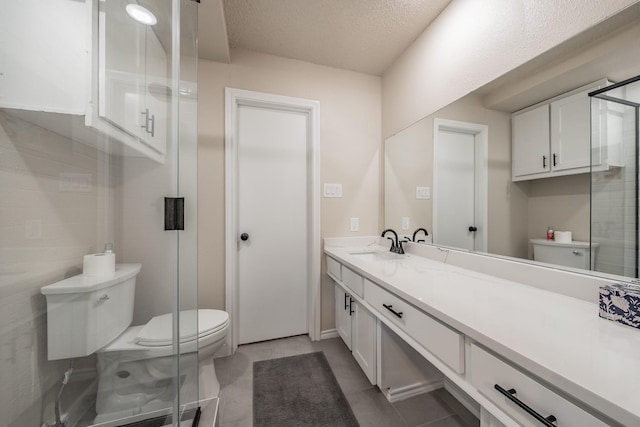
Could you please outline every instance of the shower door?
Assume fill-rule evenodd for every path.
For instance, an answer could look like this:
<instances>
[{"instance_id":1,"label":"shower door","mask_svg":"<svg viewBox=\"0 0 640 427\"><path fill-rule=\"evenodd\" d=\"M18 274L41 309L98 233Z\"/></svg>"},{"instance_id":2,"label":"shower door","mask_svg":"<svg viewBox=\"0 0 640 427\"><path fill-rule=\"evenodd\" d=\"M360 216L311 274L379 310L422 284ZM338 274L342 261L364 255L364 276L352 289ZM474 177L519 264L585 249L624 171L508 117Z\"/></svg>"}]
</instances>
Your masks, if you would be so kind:
<instances>
[{"instance_id":1,"label":"shower door","mask_svg":"<svg viewBox=\"0 0 640 427\"><path fill-rule=\"evenodd\" d=\"M639 176L640 76L591 92L591 123L592 159L598 158L596 150L604 149L609 150L606 157L618 159L616 166L607 167L603 170L596 162L592 160L591 185L591 270L635 278L639 277L640 240L639 193Z\"/></svg>"},{"instance_id":2,"label":"shower door","mask_svg":"<svg viewBox=\"0 0 640 427\"><path fill-rule=\"evenodd\" d=\"M3 4L0 19L0 249L0 427L41 427L65 422L67 426L179 425L181 417L189 426L200 405L197 352L180 341L180 334L197 335L197 317L182 314L197 307L197 77L196 73L197 3L191 0L47 0L25 0ZM131 327L145 324L154 317L171 313L171 327L167 331L171 344L155 351L153 360L137 357L145 351L119 353L107 350L110 345L54 361L48 354L48 339L65 336L65 330L49 330L46 298L40 288L83 273L83 255L103 252L106 245L112 245L118 264L141 264L141 270L137 277ZM144 5L156 18L153 24L136 23L126 11L129 4ZM91 335L105 333L98 324Z\"/></svg>"}]
</instances>

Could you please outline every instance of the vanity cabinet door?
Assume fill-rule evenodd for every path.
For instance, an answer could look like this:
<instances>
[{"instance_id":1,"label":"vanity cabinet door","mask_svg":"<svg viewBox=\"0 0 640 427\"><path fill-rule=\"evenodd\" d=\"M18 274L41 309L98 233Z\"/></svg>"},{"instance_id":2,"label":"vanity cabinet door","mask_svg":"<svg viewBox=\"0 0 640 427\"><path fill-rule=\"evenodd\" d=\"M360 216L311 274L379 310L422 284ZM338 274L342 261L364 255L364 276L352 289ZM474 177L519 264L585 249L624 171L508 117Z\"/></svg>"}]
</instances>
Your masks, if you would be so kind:
<instances>
[{"instance_id":1,"label":"vanity cabinet door","mask_svg":"<svg viewBox=\"0 0 640 427\"><path fill-rule=\"evenodd\" d=\"M352 352L353 356L373 386L376 384L376 317L359 303L354 302L354 312L351 319L352 325Z\"/></svg>"},{"instance_id":2,"label":"vanity cabinet door","mask_svg":"<svg viewBox=\"0 0 640 427\"><path fill-rule=\"evenodd\" d=\"M336 329L339 335L351 351L352 347L352 338L351 315L350 311L353 306L352 298L343 288L338 285L335 285L336 316Z\"/></svg>"},{"instance_id":3,"label":"vanity cabinet door","mask_svg":"<svg viewBox=\"0 0 640 427\"><path fill-rule=\"evenodd\" d=\"M524 179L530 179L536 176L549 174L551 170L550 166L549 151L550 144L549 123L549 105L545 104L537 107L513 114L512 119L512 170L513 180Z\"/></svg>"}]
</instances>

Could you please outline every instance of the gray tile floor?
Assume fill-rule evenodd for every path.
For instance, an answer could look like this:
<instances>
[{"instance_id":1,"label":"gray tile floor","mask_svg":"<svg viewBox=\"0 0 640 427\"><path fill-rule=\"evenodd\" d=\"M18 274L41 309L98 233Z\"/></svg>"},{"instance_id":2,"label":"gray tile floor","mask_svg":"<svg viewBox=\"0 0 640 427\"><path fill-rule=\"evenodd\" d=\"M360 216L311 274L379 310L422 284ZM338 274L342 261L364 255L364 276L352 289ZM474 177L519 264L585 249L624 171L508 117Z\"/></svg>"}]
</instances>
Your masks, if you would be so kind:
<instances>
[{"instance_id":1,"label":"gray tile floor","mask_svg":"<svg viewBox=\"0 0 640 427\"><path fill-rule=\"evenodd\" d=\"M252 427L252 368L255 361L289 356L317 351L323 351L361 427L373 426L378 427L390 426L397 427L456 427L479 426L479 421L445 390L441 389L392 404L390 404L377 387L371 385L340 338L312 342L306 335L240 346L234 355L215 360L216 372L221 385L220 402L220 427Z\"/></svg>"}]
</instances>

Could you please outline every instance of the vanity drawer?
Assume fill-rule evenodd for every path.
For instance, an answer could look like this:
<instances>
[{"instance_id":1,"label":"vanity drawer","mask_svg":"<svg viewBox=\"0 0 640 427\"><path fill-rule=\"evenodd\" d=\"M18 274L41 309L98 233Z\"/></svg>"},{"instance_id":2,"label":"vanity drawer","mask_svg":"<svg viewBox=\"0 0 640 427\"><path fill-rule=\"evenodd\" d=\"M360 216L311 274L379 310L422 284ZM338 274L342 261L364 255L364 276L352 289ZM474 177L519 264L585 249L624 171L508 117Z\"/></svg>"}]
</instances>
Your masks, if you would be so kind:
<instances>
[{"instance_id":1,"label":"vanity drawer","mask_svg":"<svg viewBox=\"0 0 640 427\"><path fill-rule=\"evenodd\" d=\"M327 272L335 278L335 279L342 280L341 268L342 268L341 264L337 261L331 257L327 256Z\"/></svg>"},{"instance_id":2,"label":"vanity drawer","mask_svg":"<svg viewBox=\"0 0 640 427\"><path fill-rule=\"evenodd\" d=\"M474 387L523 426L539 427L543 424L500 392L496 387L497 384L504 389L506 393L513 389L516 393L515 397L545 418L552 414L557 420L557 425L563 427L603 427L608 425L573 404L519 370L504 362L473 343L469 355L469 371L467 375Z\"/></svg>"},{"instance_id":3,"label":"vanity drawer","mask_svg":"<svg viewBox=\"0 0 640 427\"><path fill-rule=\"evenodd\" d=\"M363 277L356 273L352 271L348 268L343 266L342 269L342 283L346 286L357 295L362 298L364 294L364 281Z\"/></svg>"},{"instance_id":4,"label":"vanity drawer","mask_svg":"<svg viewBox=\"0 0 640 427\"><path fill-rule=\"evenodd\" d=\"M464 373L464 335L457 332L441 323L435 319L387 291L365 279L365 300L385 317L401 328L425 348L457 373Z\"/></svg>"}]
</instances>

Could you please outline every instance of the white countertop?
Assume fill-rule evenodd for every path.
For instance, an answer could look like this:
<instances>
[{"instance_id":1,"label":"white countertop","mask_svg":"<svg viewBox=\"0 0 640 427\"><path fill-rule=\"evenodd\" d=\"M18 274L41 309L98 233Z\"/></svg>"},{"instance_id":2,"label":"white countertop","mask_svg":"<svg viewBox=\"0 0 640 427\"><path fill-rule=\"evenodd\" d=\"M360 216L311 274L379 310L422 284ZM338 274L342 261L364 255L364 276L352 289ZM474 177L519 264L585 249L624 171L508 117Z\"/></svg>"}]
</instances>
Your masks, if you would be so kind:
<instances>
[{"instance_id":1,"label":"white countertop","mask_svg":"<svg viewBox=\"0 0 640 427\"><path fill-rule=\"evenodd\" d=\"M388 251L384 246L329 246L325 244L324 252L377 284L385 288L549 383L615 420L630 426L640 426L640 331L598 317L598 304L555 293L410 254L401 255L397 259L373 260L351 254L355 252Z\"/></svg>"}]
</instances>

